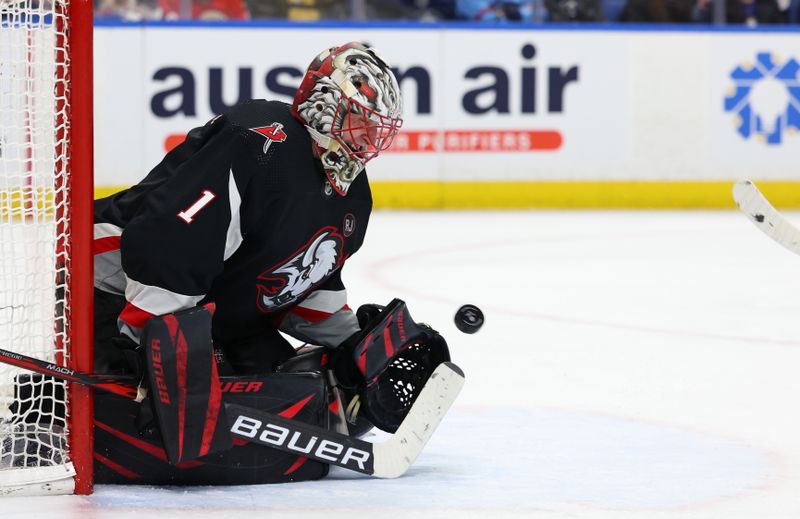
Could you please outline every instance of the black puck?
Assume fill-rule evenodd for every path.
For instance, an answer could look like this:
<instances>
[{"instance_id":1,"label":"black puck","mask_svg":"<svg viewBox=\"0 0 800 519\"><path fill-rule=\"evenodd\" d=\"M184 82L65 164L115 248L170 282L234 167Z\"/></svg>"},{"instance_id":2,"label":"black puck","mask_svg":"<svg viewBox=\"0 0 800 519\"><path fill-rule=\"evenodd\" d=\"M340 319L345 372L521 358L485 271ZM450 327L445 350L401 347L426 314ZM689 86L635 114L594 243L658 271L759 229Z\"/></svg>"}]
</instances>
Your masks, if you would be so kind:
<instances>
[{"instance_id":1,"label":"black puck","mask_svg":"<svg viewBox=\"0 0 800 519\"><path fill-rule=\"evenodd\" d=\"M477 306L471 304L467 304L460 307L456 313L454 319L456 327L463 333L472 334L477 332L484 325L484 316L482 312Z\"/></svg>"}]
</instances>

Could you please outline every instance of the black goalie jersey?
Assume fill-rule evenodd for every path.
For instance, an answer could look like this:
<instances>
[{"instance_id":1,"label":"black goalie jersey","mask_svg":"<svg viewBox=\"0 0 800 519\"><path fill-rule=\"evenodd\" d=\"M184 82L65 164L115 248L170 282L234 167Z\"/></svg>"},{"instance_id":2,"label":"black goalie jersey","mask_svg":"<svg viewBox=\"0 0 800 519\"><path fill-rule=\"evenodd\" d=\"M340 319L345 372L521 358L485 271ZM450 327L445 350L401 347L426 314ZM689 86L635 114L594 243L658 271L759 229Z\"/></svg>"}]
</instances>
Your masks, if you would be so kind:
<instances>
[{"instance_id":1,"label":"black goalie jersey","mask_svg":"<svg viewBox=\"0 0 800 519\"><path fill-rule=\"evenodd\" d=\"M148 318L212 301L216 306L213 324L214 342L228 344L279 329L301 340L334 347L358 329L357 320L348 306L340 274L344 261L361 247L373 202L365 173L358 175L345 198L333 192L318 160L313 157L310 137L302 124L292 117L289 104L261 100L246 103L190 132L183 143L170 152L139 185L95 203L95 287L104 292L126 296L126 304L118 319L120 331L137 341Z\"/></svg>"}]
</instances>

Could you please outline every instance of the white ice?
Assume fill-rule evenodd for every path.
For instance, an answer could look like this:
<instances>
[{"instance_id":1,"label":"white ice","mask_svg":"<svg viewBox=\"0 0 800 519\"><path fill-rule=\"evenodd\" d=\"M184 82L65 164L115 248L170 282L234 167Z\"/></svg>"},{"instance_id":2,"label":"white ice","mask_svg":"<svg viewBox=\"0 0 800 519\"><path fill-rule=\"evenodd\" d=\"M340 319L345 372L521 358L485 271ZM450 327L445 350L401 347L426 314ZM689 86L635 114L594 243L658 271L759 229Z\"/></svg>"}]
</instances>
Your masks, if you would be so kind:
<instances>
[{"instance_id":1,"label":"white ice","mask_svg":"<svg viewBox=\"0 0 800 519\"><path fill-rule=\"evenodd\" d=\"M94 495L3 499L1 518L59 517L76 519L285 517L488 518L740 519L800 517L800 275L800 259L771 242L737 212L661 212L376 212L363 249L348 262L343 273L352 305L403 298L415 319L433 325L448 339L454 361L464 369L468 379L460 397L412 469L399 480L376 480L337 469L323 481L268 486L167 488L98 485ZM483 309L487 323L476 335L463 335L453 326L453 313L463 303L474 303Z\"/></svg>"}]
</instances>

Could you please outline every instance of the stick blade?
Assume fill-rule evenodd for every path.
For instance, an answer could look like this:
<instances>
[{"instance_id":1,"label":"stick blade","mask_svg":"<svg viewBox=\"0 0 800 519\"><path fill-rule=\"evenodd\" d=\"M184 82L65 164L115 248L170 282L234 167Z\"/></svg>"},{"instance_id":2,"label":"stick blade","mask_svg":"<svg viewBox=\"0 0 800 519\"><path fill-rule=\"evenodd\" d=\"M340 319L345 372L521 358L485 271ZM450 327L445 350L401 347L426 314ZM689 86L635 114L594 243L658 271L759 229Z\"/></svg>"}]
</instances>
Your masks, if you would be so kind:
<instances>
[{"instance_id":1,"label":"stick blade","mask_svg":"<svg viewBox=\"0 0 800 519\"><path fill-rule=\"evenodd\" d=\"M403 474L418 456L463 387L464 375L460 368L454 364L449 362L438 365L426 383L397 431L388 439L379 443L373 443L270 413L230 403L225 404L231 435L248 441L284 451L303 455L309 458L381 478L394 478Z\"/></svg>"},{"instance_id":2,"label":"stick blade","mask_svg":"<svg viewBox=\"0 0 800 519\"><path fill-rule=\"evenodd\" d=\"M739 208L750 220L754 225L771 238L795 254L800 254L800 231L789 222L784 216L779 213L750 180L742 180L733 185L733 197Z\"/></svg>"},{"instance_id":3,"label":"stick blade","mask_svg":"<svg viewBox=\"0 0 800 519\"><path fill-rule=\"evenodd\" d=\"M420 454L463 387L465 380L464 372L454 363L446 362L439 365L433 372L398 429L389 440L374 445L374 462L373 475L380 478L395 478L404 474Z\"/></svg>"}]
</instances>

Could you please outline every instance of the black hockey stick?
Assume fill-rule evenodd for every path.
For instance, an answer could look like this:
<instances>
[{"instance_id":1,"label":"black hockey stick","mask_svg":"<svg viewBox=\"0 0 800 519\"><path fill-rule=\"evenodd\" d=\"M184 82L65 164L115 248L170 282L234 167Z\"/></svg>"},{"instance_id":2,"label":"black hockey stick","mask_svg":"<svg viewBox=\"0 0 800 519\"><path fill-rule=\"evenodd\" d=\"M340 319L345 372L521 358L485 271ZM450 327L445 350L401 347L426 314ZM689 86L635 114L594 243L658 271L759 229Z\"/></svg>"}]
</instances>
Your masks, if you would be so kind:
<instances>
[{"instance_id":1,"label":"black hockey stick","mask_svg":"<svg viewBox=\"0 0 800 519\"><path fill-rule=\"evenodd\" d=\"M0 349L0 362L13 365L30 371L51 376L122 396L139 401L144 397L143 390L137 387L136 382L130 377L118 377L95 374L89 374L62 366L54 363L33 358L21 354Z\"/></svg>"},{"instance_id":2,"label":"black hockey stick","mask_svg":"<svg viewBox=\"0 0 800 519\"><path fill-rule=\"evenodd\" d=\"M748 216L753 223L764 233L778 243L796 254L800 254L800 230L794 226L779 212L773 206L753 183L747 179L736 183L733 188L733 197L741 211Z\"/></svg>"},{"instance_id":3,"label":"black hockey stick","mask_svg":"<svg viewBox=\"0 0 800 519\"><path fill-rule=\"evenodd\" d=\"M298 421L288 420L269 413L233 404L226 404L231 435L290 453L303 455L315 460L383 478L392 478L401 476L416 459L464 385L464 372L453 363L445 362L435 369L398 429L391 437L381 443L371 443ZM139 401L144 398L144 391L136 386L130 377L119 378L82 372L16 353L0 349L0 361L28 370L115 394Z\"/></svg>"}]
</instances>

